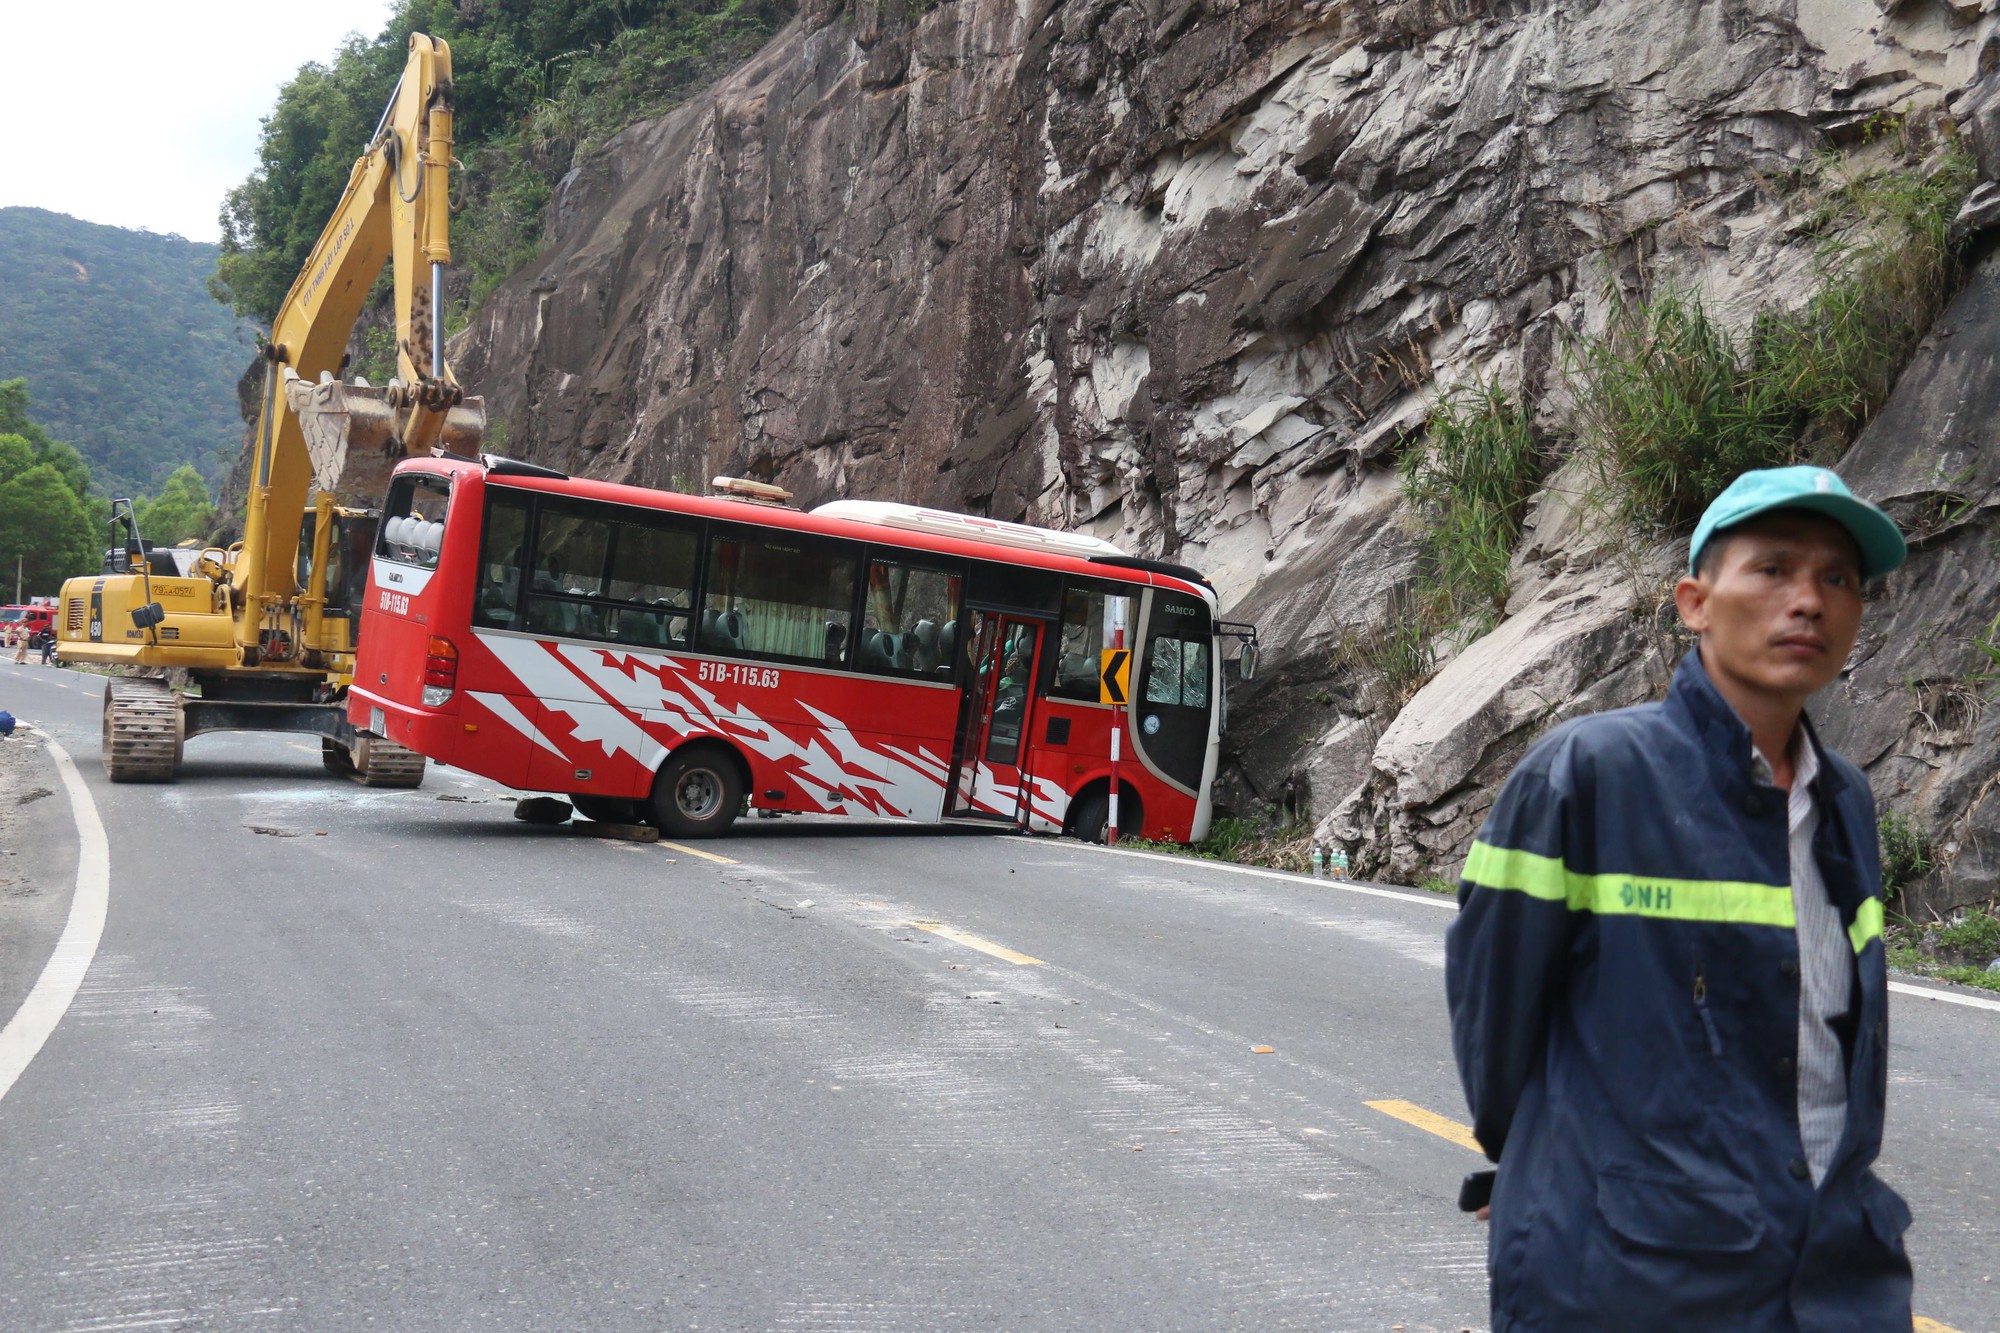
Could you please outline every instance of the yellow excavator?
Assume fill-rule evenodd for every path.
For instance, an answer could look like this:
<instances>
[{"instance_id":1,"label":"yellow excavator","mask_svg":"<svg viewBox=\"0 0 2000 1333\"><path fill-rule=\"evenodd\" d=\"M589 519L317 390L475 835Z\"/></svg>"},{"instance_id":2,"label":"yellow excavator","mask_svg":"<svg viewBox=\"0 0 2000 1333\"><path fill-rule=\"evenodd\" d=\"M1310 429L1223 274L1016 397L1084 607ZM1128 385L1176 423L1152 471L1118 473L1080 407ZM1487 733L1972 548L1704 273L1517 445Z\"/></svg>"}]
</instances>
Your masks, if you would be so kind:
<instances>
[{"instance_id":1,"label":"yellow excavator","mask_svg":"<svg viewBox=\"0 0 2000 1333\"><path fill-rule=\"evenodd\" d=\"M112 781L172 781L188 737L212 731L278 731L320 736L325 766L371 786L412 787L422 782L423 757L351 729L341 699L352 677L356 634L382 494L394 462L417 451L473 453L484 435L483 404L462 394L443 356L442 278L450 257L448 229L453 137L451 59L447 44L413 34L403 74L339 202L274 321L265 355L265 382L242 542L201 551L189 571L169 551L149 549L129 499L112 502L113 543L101 575L68 579L62 590L57 644L65 662L185 670L194 690L181 694L160 674L118 675L108 681L104 702L103 761ZM342 381L346 345L383 263L394 264L397 374L386 386Z\"/></svg>"}]
</instances>

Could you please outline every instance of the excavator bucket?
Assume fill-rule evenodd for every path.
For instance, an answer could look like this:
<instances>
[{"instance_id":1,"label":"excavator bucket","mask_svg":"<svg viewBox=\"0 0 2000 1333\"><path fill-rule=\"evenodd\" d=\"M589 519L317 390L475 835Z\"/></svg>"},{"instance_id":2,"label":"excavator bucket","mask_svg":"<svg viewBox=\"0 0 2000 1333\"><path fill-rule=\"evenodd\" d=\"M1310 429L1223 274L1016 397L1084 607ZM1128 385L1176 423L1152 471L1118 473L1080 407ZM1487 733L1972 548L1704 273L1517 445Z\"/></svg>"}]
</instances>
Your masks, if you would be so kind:
<instances>
[{"instance_id":1,"label":"excavator bucket","mask_svg":"<svg viewBox=\"0 0 2000 1333\"><path fill-rule=\"evenodd\" d=\"M362 380L343 382L323 372L319 383L307 382L288 367L283 370L286 403L300 420L318 490L334 493L341 501L374 505L385 495L391 470L407 452L400 436L400 412L406 391L400 383L377 387ZM475 456L483 440L486 421L482 398L473 397L450 409L433 451Z\"/></svg>"}]
</instances>

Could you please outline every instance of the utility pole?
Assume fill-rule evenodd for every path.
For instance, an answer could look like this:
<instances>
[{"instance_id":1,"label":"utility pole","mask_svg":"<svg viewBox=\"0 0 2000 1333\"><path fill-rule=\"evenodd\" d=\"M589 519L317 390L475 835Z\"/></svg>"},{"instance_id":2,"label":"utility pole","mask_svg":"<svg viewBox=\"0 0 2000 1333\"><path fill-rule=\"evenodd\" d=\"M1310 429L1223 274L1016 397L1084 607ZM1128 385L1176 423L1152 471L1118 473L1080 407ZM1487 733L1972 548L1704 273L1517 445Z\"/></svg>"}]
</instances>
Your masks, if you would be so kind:
<instances>
[{"instance_id":1,"label":"utility pole","mask_svg":"<svg viewBox=\"0 0 2000 1333\"><path fill-rule=\"evenodd\" d=\"M23 581L22 573L24 558L24 554L17 554L17 580L15 604L18 605L22 603Z\"/></svg>"}]
</instances>

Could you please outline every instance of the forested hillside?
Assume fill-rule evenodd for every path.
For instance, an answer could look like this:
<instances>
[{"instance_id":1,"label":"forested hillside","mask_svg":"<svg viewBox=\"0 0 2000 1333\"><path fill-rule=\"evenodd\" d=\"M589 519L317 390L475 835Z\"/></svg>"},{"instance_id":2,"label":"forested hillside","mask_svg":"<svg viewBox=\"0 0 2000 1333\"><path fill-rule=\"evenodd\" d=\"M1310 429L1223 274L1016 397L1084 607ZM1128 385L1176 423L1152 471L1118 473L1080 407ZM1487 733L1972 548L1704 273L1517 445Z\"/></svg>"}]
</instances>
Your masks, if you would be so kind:
<instances>
[{"instance_id":1,"label":"forested hillside","mask_svg":"<svg viewBox=\"0 0 2000 1333\"><path fill-rule=\"evenodd\" d=\"M0 208L0 379L26 379L37 416L52 436L72 443L88 462L100 490L118 494L157 491L180 466L191 464L211 479L224 474L241 448L242 431L234 385L254 353L253 330L208 294L218 247L184 239L93 224L43 209Z\"/></svg>"},{"instance_id":2,"label":"forested hillside","mask_svg":"<svg viewBox=\"0 0 2000 1333\"><path fill-rule=\"evenodd\" d=\"M23 595L54 595L64 579L93 571L108 530L99 526L98 517L104 513L93 496L90 472L74 448L51 437L32 414L28 388L21 379L0 381L0 566L0 583L6 588L0 598L12 599L17 578Z\"/></svg>"},{"instance_id":3,"label":"forested hillside","mask_svg":"<svg viewBox=\"0 0 2000 1333\"><path fill-rule=\"evenodd\" d=\"M578 149L679 102L693 89L756 49L795 7L785 0L402 0L386 27L372 38L355 37L327 63L307 64L283 89L263 132L259 168L227 197L217 290L242 314L269 322L337 203L355 157L363 151L405 63L410 33L424 32L452 46L461 205L453 217L455 321L504 277L534 257L539 245L544 207ZM355 367L380 379L392 370L385 364Z\"/></svg>"}]
</instances>

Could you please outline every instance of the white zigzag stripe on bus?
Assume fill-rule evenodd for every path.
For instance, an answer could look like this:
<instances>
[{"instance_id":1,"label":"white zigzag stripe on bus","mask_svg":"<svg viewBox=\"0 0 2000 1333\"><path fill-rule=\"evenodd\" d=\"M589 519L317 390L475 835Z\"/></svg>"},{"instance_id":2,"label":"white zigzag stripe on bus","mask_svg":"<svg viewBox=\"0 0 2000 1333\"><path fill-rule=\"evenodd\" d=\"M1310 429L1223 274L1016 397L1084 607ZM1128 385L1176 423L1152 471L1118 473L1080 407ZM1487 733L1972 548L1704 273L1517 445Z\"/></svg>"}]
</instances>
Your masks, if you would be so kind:
<instances>
[{"instance_id":1,"label":"white zigzag stripe on bus","mask_svg":"<svg viewBox=\"0 0 2000 1333\"><path fill-rule=\"evenodd\" d=\"M838 719L801 702L800 706L821 724L796 737L759 716L746 703L727 703L695 680L686 665L664 654L526 639L511 635L476 635L518 681L524 697L539 699L545 711L571 719L570 743L596 748L607 759L624 752L648 771L656 771L672 747L693 736L716 736L783 765L826 813L868 813L934 821L942 816L949 764L926 750L871 746ZM590 756L571 753L536 726L509 697L481 691L471 696L527 740L579 767L591 766ZM1067 793L1055 782L1033 777L1022 784L1030 807L1029 825L1039 831L1060 832L1068 803ZM985 763L975 765L969 804L988 813L1012 814L1016 808L1015 789ZM587 690L595 699L574 698ZM665 744L655 731L668 733Z\"/></svg>"}]
</instances>

